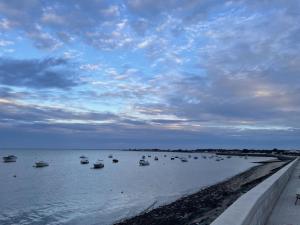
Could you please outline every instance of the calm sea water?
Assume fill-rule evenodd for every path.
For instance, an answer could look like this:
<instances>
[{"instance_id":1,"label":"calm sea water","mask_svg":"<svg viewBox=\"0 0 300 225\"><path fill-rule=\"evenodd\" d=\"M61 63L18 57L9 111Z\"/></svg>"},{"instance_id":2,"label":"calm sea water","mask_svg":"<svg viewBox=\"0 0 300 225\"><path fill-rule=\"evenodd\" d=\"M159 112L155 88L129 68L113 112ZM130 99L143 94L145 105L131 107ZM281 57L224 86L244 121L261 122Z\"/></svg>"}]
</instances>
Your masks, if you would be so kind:
<instances>
[{"instance_id":1,"label":"calm sea water","mask_svg":"<svg viewBox=\"0 0 300 225\"><path fill-rule=\"evenodd\" d=\"M105 225L111 224L120 219L137 214L156 202L155 207L175 200L183 195L195 192L201 188L223 180L255 165L250 162L266 159L250 157L247 159L235 157L218 162L213 159L203 159L200 154L192 154L192 156L199 156L199 160L191 159L187 163L183 163L178 159L170 160L171 155L188 156L188 154L165 153L157 153L93 150L45 150L41 151L33 150L18 150L14 151L1 151L0 155L14 154L18 156L17 163L0 163L0 225L13 224L52 224L77 224L90 225L94 224ZM151 166L139 167L138 162L142 155L153 155L148 159ZM97 170L91 169L92 163L98 159L104 159L105 168ZM50 166L43 168L34 168L33 163L39 160L49 161ZM86 155L90 161L89 165L81 165L79 155ZM119 159L119 163L115 164L107 157L111 153L115 158ZM159 160L154 162L154 156L158 156ZM167 154L167 158L162 156Z\"/></svg>"}]
</instances>

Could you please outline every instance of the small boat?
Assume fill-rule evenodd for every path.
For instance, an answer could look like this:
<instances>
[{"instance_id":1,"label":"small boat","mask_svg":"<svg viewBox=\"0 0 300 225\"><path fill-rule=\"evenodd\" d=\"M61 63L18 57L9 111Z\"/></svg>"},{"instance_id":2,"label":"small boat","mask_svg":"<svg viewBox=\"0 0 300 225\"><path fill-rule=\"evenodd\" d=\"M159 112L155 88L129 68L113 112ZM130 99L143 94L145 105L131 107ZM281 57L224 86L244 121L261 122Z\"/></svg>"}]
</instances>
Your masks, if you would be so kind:
<instances>
[{"instance_id":1,"label":"small boat","mask_svg":"<svg viewBox=\"0 0 300 225\"><path fill-rule=\"evenodd\" d=\"M145 159L147 157L144 155L143 154L142 159Z\"/></svg>"},{"instance_id":2,"label":"small boat","mask_svg":"<svg viewBox=\"0 0 300 225\"><path fill-rule=\"evenodd\" d=\"M227 156L228 159L232 157L231 156Z\"/></svg>"},{"instance_id":3,"label":"small boat","mask_svg":"<svg viewBox=\"0 0 300 225\"><path fill-rule=\"evenodd\" d=\"M164 155L164 157L167 157L167 155Z\"/></svg>"},{"instance_id":4,"label":"small boat","mask_svg":"<svg viewBox=\"0 0 300 225\"><path fill-rule=\"evenodd\" d=\"M174 160L176 158L172 157L171 156L171 160Z\"/></svg>"},{"instance_id":5,"label":"small boat","mask_svg":"<svg viewBox=\"0 0 300 225\"><path fill-rule=\"evenodd\" d=\"M181 160L181 162L188 162L188 160L186 158L182 157Z\"/></svg>"},{"instance_id":6,"label":"small boat","mask_svg":"<svg viewBox=\"0 0 300 225\"><path fill-rule=\"evenodd\" d=\"M88 158L86 156L82 155L80 157L81 159Z\"/></svg>"},{"instance_id":7,"label":"small boat","mask_svg":"<svg viewBox=\"0 0 300 225\"><path fill-rule=\"evenodd\" d=\"M113 155L111 154L107 157L109 158L113 158Z\"/></svg>"},{"instance_id":8,"label":"small boat","mask_svg":"<svg viewBox=\"0 0 300 225\"><path fill-rule=\"evenodd\" d=\"M148 155L149 159L151 156L152 155Z\"/></svg>"},{"instance_id":9,"label":"small boat","mask_svg":"<svg viewBox=\"0 0 300 225\"><path fill-rule=\"evenodd\" d=\"M221 160L217 158L216 161L220 161Z\"/></svg>"},{"instance_id":10,"label":"small boat","mask_svg":"<svg viewBox=\"0 0 300 225\"><path fill-rule=\"evenodd\" d=\"M154 159L155 160L156 160L157 162L158 158L156 155Z\"/></svg>"},{"instance_id":11,"label":"small boat","mask_svg":"<svg viewBox=\"0 0 300 225\"><path fill-rule=\"evenodd\" d=\"M92 168L96 169L99 169L104 167L104 164L99 160L98 160L94 163L94 167Z\"/></svg>"},{"instance_id":12,"label":"small boat","mask_svg":"<svg viewBox=\"0 0 300 225\"><path fill-rule=\"evenodd\" d=\"M188 158L191 158L193 156L189 155L188 154Z\"/></svg>"},{"instance_id":13,"label":"small boat","mask_svg":"<svg viewBox=\"0 0 300 225\"><path fill-rule=\"evenodd\" d=\"M147 166L151 164L147 161L142 159L142 160L139 161L139 165L142 166Z\"/></svg>"},{"instance_id":14,"label":"small boat","mask_svg":"<svg viewBox=\"0 0 300 225\"><path fill-rule=\"evenodd\" d=\"M86 158L82 158L84 159L81 159L80 163L83 164L89 164L89 160Z\"/></svg>"},{"instance_id":15,"label":"small boat","mask_svg":"<svg viewBox=\"0 0 300 225\"><path fill-rule=\"evenodd\" d=\"M180 158L177 156L175 156L175 158Z\"/></svg>"},{"instance_id":16,"label":"small boat","mask_svg":"<svg viewBox=\"0 0 300 225\"><path fill-rule=\"evenodd\" d=\"M197 155L196 157L195 155L194 159L198 159Z\"/></svg>"},{"instance_id":17,"label":"small boat","mask_svg":"<svg viewBox=\"0 0 300 225\"><path fill-rule=\"evenodd\" d=\"M112 162L114 163L118 163L118 159L113 159Z\"/></svg>"},{"instance_id":18,"label":"small boat","mask_svg":"<svg viewBox=\"0 0 300 225\"><path fill-rule=\"evenodd\" d=\"M206 156L202 156L203 159L206 159L208 157Z\"/></svg>"},{"instance_id":19,"label":"small boat","mask_svg":"<svg viewBox=\"0 0 300 225\"><path fill-rule=\"evenodd\" d=\"M7 163L10 162L16 162L17 158L17 157L13 155L11 155L3 157L3 161Z\"/></svg>"},{"instance_id":20,"label":"small boat","mask_svg":"<svg viewBox=\"0 0 300 225\"><path fill-rule=\"evenodd\" d=\"M43 161L37 161L39 162L35 162L35 167L37 168L49 166L49 164L47 162Z\"/></svg>"}]
</instances>

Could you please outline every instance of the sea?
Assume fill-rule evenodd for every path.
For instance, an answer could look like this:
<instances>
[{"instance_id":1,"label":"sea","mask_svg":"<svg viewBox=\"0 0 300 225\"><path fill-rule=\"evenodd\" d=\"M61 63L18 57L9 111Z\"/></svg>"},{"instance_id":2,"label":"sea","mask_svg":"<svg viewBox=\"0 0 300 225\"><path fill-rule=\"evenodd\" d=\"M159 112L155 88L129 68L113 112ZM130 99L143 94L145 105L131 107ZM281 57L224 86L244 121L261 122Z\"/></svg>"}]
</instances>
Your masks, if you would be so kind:
<instances>
[{"instance_id":1,"label":"sea","mask_svg":"<svg viewBox=\"0 0 300 225\"><path fill-rule=\"evenodd\" d=\"M0 225L7 225L15 224L20 225L59 225L63 224L70 225L110 225L125 218L131 217L142 212L150 207L154 208L172 202L181 197L198 191L206 187L222 181L257 165L253 162L267 160L262 157L248 157L247 159L236 156L219 161L212 154L206 153L143 152L110 150L0 150ZM11 154L18 156L16 163L2 163L2 157ZM41 160L48 162L50 166L41 168L34 168L34 163ZM93 165L98 159L103 160L104 168L100 169L92 169ZM148 166L139 166L139 161L144 154L151 165ZM82 165L79 160L81 155L88 157L90 164ZM112 158L107 157L111 154L120 162L112 164ZM189 162L181 162L180 157L186 157ZM171 161L172 156L179 156ZM158 160L153 160L156 155ZM194 159L195 155L199 159Z\"/></svg>"}]
</instances>

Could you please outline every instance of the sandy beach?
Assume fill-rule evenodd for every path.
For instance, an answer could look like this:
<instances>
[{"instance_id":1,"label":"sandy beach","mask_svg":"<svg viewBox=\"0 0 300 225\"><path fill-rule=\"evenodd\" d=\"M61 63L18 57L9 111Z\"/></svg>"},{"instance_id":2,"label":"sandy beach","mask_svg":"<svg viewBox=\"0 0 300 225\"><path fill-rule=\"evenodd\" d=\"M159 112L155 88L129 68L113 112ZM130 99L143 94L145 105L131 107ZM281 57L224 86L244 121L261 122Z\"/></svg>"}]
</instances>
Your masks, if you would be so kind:
<instances>
[{"instance_id":1,"label":"sandy beach","mask_svg":"<svg viewBox=\"0 0 300 225\"><path fill-rule=\"evenodd\" d=\"M248 170L235 176L217 184L205 188L196 193L183 197L174 202L157 208L147 212L143 212L135 217L125 219L114 224L117 225L175 225L187 224L194 225L208 225L217 217L240 196L284 166L284 165L290 161L275 161L269 162L267 161L251 168Z\"/></svg>"}]
</instances>

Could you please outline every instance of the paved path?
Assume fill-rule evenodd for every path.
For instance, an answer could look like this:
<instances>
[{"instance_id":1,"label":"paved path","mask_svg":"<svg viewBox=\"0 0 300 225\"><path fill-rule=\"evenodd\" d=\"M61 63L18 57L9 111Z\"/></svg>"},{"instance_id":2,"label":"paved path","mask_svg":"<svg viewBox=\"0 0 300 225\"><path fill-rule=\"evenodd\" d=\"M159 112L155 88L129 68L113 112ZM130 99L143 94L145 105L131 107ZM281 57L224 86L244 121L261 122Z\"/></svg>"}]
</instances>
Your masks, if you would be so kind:
<instances>
[{"instance_id":1,"label":"paved path","mask_svg":"<svg viewBox=\"0 0 300 225\"><path fill-rule=\"evenodd\" d=\"M300 188L300 181L299 177L300 173L300 163L298 162L291 176L291 177L282 193L277 202L272 212L266 225L300 225L300 201L299 199L297 205L293 204L295 203L297 189Z\"/></svg>"}]
</instances>

